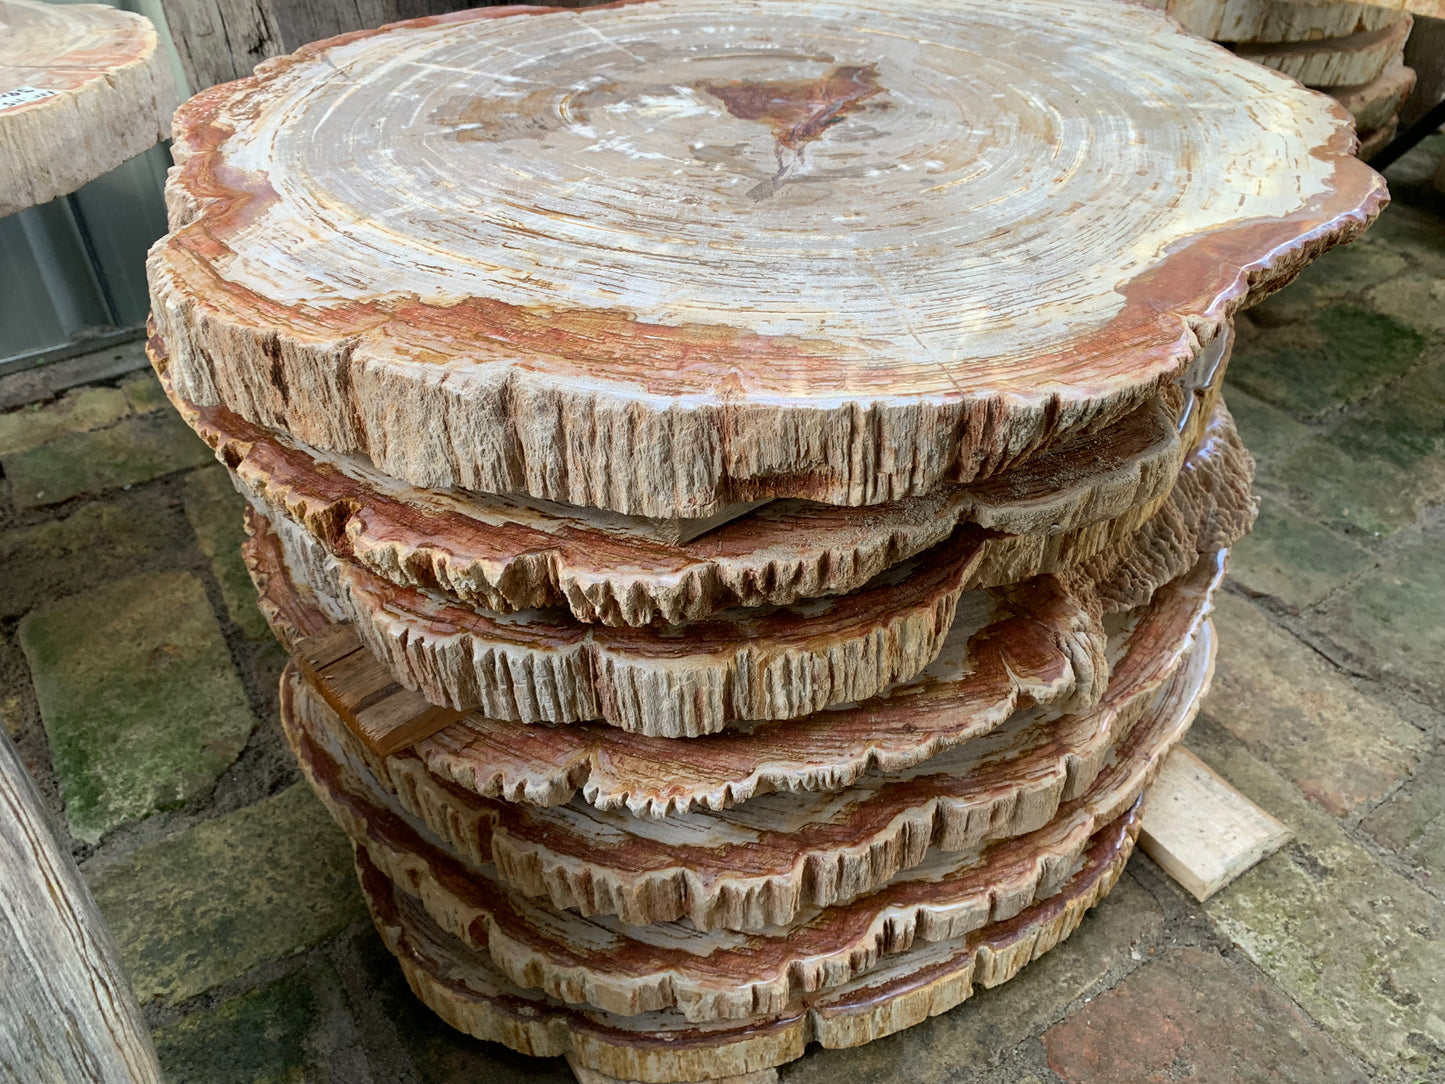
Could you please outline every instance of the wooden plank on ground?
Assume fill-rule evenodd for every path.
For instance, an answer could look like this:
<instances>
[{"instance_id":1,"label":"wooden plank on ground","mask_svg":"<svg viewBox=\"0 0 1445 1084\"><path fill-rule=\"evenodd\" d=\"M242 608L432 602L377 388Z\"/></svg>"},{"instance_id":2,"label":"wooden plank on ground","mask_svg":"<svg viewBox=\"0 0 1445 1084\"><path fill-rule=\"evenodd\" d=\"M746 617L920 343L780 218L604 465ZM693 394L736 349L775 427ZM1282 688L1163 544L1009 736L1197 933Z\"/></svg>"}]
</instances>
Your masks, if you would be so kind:
<instances>
[{"instance_id":1,"label":"wooden plank on ground","mask_svg":"<svg viewBox=\"0 0 1445 1084\"><path fill-rule=\"evenodd\" d=\"M1139 843L1140 848L1197 899L1202 902L1260 861L1277 850L1292 837L1292 830L1246 798L1189 750L1176 747L1149 791Z\"/></svg>"}]
</instances>

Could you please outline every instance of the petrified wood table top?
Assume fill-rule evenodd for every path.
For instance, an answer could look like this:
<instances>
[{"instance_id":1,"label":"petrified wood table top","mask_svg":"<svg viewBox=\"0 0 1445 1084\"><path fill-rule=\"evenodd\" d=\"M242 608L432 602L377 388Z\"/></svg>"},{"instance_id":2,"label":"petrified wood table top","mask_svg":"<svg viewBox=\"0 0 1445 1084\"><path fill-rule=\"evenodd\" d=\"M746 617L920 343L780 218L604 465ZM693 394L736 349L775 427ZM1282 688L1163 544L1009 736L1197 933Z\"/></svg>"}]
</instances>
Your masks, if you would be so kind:
<instances>
[{"instance_id":1,"label":"petrified wood table top","mask_svg":"<svg viewBox=\"0 0 1445 1084\"><path fill-rule=\"evenodd\" d=\"M263 65L257 77L207 90L178 113L171 234L151 255L153 303L178 393L201 406L215 403L323 449L367 454L381 470L414 484L512 492L646 516L707 515L729 502L791 496L857 506L995 473L1073 429L1119 418L1183 370L1237 306L1283 284L1320 249L1355 234L1384 203L1384 182L1352 158L1347 115L1330 101L1186 34L1159 13L1119 3L967 0L820 2L657 0L576 11L483 9L344 36Z\"/></svg>"},{"instance_id":2,"label":"petrified wood table top","mask_svg":"<svg viewBox=\"0 0 1445 1084\"><path fill-rule=\"evenodd\" d=\"M55 4L23 0L0 0L0 189L0 217L70 192L169 135L169 115L176 105L175 89L153 25L140 15L97 4Z\"/></svg>"}]
</instances>

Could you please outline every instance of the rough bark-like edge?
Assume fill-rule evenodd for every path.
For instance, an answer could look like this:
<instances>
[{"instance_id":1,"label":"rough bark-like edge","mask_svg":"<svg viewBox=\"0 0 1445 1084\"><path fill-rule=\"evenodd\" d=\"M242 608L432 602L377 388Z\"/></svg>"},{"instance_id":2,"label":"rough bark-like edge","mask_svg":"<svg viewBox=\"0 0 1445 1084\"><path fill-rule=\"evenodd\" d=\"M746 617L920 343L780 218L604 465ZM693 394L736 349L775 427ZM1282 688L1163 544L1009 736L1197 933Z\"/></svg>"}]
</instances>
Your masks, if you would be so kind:
<instances>
[{"instance_id":1,"label":"rough bark-like edge","mask_svg":"<svg viewBox=\"0 0 1445 1084\"><path fill-rule=\"evenodd\" d=\"M282 682L282 714L288 729L301 728L337 756L368 767L411 815L419 819L455 852L478 865L494 864L500 881L517 891L583 914L615 914L625 923L640 925L686 919L701 929L756 930L791 923L802 909L848 902L883 885L897 873L921 863L931 850L967 850L987 842L1035 831L1052 818L1061 803L1077 797L1093 783L1117 741L1150 706L1150 700L1181 664L1187 648L1182 646L1160 668L1132 667L1139 681L1122 691L1113 684L1098 707L1080 717L1051 719L1037 725L1071 734L1067 748L1021 752L1011 759L1026 767L1021 784L1005 789L1001 781L967 799L954 795L914 796L912 805L898 805L889 819L843 837L824 831L820 849L800 827L789 863L766 872L730 872L722 866L704 876L681 855L659 841L655 850L670 866L640 863L609 848L588 849L584 839L569 836L566 825L549 819L530 835L527 807L479 797L433 774L415 754L373 759L294 668ZM887 796L875 791L866 801L887 804ZM631 845L647 847L651 832Z\"/></svg>"},{"instance_id":2,"label":"rough bark-like edge","mask_svg":"<svg viewBox=\"0 0 1445 1084\"><path fill-rule=\"evenodd\" d=\"M735 647L717 632L724 615L701 627L706 646L671 654L671 645L684 645L689 625L655 632L580 626L566 618L537 626L537 644L518 639L514 625L429 594L395 586L344 560L334 561L286 516L272 513L272 526L293 546L318 552L297 569L331 610L349 615L361 639L401 683L435 704L521 722L573 722L595 719L648 736L689 737L717 733L734 720L781 720L808 715L839 703L864 700L923 671L943 647L960 598L981 562L982 550L944 545L916 559L921 565L900 583L874 586L827 602L836 615L827 627L788 631L796 619L786 610L755 617L740 613ZM1250 528L1256 510L1249 492L1252 465L1221 406L1215 423L1188 457L1165 503L1143 526L1069 573L1081 582L1106 581L1104 612L1131 609L1147 601L1155 588L1184 574L1202 554L1230 546ZM334 577L306 573L330 563Z\"/></svg>"},{"instance_id":3,"label":"rough bark-like edge","mask_svg":"<svg viewBox=\"0 0 1445 1084\"><path fill-rule=\"evenodd\" d=\"M491 886L485 874L448 855L385 805L375 781L339 782L340 768L302 734L296 748L303 772L340 826L392 881L408 885L442 928L488 954L502 972L519 985L535 987L560 1000L630 1016L674 1007L694 1023L781 1013L799 996L844 984L874 968L882 957L903 951L915 942L959 938L987 923L1009 918L1068 882L1094 833L1127 810L1192 722L1213 670L1213 642L1206 625L1189 667L1171 682L1154 714L1139 722L1121 747L1121 754L1084 797L1070 803L1045 830L984 849L982 861L955 875L973 887L944 904L950 874L920 882L903 879L854 904L822 911L819 922L849 927L829 949L801 949L807 926L777 931L772 938L787 950L762 975L752 971L722 980L716 974L722 958L740 950L717 947L704 956L652 948L642 940L626 942L643 959L630 963L616 953L565 947L517 913L517 904ZM992 851L1004 856L1016 849L1013 877L1005 884L991 868ZM862 924L849 923L843 911L859 907ZM1068 842L1044 842L1045 833L1060 837ZM738 957L751 967L751 951ZM547 924L566 920L556 912ZM369 797L350 791L359 786Z\"/></svg>"},{"instance_id":4,"label":"rough bark-like edge","mask_svg":"<svg viewBox=\"0 0 1445 1084\"><path fill-rule=\"evenodd\" d=\"M374 575L404 587L432 590L471 605L501 613L565 605L578 620L613 625L675 624L698 620L726 607L792 604L802 599L855 591L881 571L950 538L969 535L960 522L984 529L992 549L1006 548L1002 534L1019 538L1013 566L991 557L993 582L1013 582L1082 559L1139 524L1138 511L1163 499L1184 457L1202 435L1210 410L1190 402L1173 438L1091 479L1069 478L1061 493L1019 502L1007 492L1021 473L1038 472L1036 459L976 486L955 486L859 512L852 532L810 532L806 507L785 528L767 523L768 512L745 516L696 541L666 548L651 540L628 547L614 534L597 531L593 544L574 521L557 521L555 537L538 528L489 529L491 553L482 555L474 544L447 537L464 519L426 513L385 489L393 487L360 461L332 457L245 421L222 406L199 408L174 392L163 340L152 334L146 351L174 408L229 469L236 484L254 503L287 515L336 558L353 560ZM1216 341L1220 356L1183 395L1203 395L1211 407L1227 364L1232 332ZM757 545L734 555L716 556L718 534L743 534L762 531ZM1084 437L1085 448L1109 435L1107 429ZM1023 562L1029 551L1037 553L1034 568ZM1049 454L1067 454L1071 440ZM1163 413L1158 401L1142 409ZM1046 488L1030 481L1029 492Z\"/></svg>"},{"instance_id":5,"label":"rough bark-like edge","mask_svg":"<svg viewBox=\"0 0 1445 1084\"><path fill-rule=\"evenodd\" d=\"M497 1042L534 1057L566 1054L570 1060L608 1074L655 1084L698 1081L785 1064L801 1056L810 1041L829 1048L850 1048L890 1035L955 1007L970 997L976 986L997 987L1074 932L1088 910L1104 898L1121 876L1138 836L1139 805L1096 836L1078 873L1060 892L1010 920L974 932L943 960L885 980L861 981L839 992L806 1000L776 1017L710 1028L672 1019L670 1027L639 1030L624 1019L557 1003L533 991L519 990L491 969L489 962L432 924L414 903L405 913L397 902L407 896L358 853L357 872L375 925L414 993L446 1023L475 1038Z\"/></svg>"}]
</instances>

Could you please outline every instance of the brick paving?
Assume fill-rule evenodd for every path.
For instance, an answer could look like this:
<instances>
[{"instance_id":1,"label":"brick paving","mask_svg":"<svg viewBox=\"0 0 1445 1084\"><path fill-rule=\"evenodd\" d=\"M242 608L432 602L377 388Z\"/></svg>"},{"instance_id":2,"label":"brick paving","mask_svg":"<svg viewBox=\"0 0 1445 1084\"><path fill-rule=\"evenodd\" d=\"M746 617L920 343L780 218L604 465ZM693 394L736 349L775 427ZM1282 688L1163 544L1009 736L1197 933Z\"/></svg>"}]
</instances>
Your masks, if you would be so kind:
<instances>
[{"instance_id":1,"label":"brick paving","mask_svg":"<svg viewBox=\"0 0 1445 1084\"><path fill-rule=\"evenodd\" d=\"M781 1074L789 1084L859 1080L921 1084L1152 1082L1445 1081L1445 202L1426 182L1445 140L1437 136L1390 171L1396 201L1362 242L1329 255L1245 320L1229 379L1235 418L1259 462L1260 526L1237 549L1221 613L1221 656L1215 689L1189 742L1198 755L1297 833L1292 843L1201 907L1139 854L1115 892L1070 940L1005 985L904 1033L854 1051L813 1051ZM533 1061L452 1033L414 1000L364 918L341 837L299 780L276 726L276 683L284 657L266 634L238 556L240 502L204 447L180 428L130 345L1 382L0 507L0 718L37 779L114 932L170 1080L182 1084L442 1084L570 1081L561 1061ZM100 379L60 393L72 371Z\"/></svg>"}]
</instances>

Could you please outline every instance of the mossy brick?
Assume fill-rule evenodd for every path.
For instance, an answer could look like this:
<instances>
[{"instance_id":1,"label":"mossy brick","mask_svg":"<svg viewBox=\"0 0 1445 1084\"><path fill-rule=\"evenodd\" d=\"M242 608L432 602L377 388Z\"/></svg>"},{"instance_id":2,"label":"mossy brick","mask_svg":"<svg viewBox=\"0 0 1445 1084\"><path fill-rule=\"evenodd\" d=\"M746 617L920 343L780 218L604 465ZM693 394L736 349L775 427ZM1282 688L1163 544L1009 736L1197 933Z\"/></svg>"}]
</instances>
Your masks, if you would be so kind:
<instances>
[{"instance_id":1,"label":"mossy brick","mask_svg":"<svg viewBox=\"0 0 1445 1084\"><path fill-rule=\"evenodd\" d=\"M1416 206L1398 199L1373 223L1367 236L1375 243L1385 246L1408 261L1408 271L1401 278L1419 277L1430 278L1445 276L1445 223L1438 211L1438 195Z\"/></svg>"},{"instance_id":2,"label":"mossy brick","mask_svg":"<svg viewBox=\"0 0 1445 1084\"><path fill-rule=\"evenodd\" d=\"M0 415L0 457L6 457L38 447L64 434L89 431L109 425L126 416L130 411L126 396L120 389L100 387L72 391L55 402L26 406Z\"/></svg>"},{"instance_id":3,"label":"mossy brick","mask_svg":"<svg viewBox=\"0 0 1445 1084\"><path fill-rule=\"evenodd\" d=\"M11 497L17 508L27 509L56 504L75 497L142 483L175 471L192 468L214 460L212 452L173 411L129 416L108 428L60 436L46 444L0 459L11 485Z\"/></svg>"},{"instance_id":4,"label":"mossy brick","mask_svg":"<svg viewBox=\"0 0 1445 1084\"><path fill-rule=\"evenodd\" d=\"M1362 823L1363 830L1379 844L1399 855L1416 870L1419 880L1438 894L1445 888L1445 751L1440 751L1421 765L1411 780L1377 808Z\"/></svg>"},{"instance_id":5,"label":"mossy brick","mask_svg":"<svg viewBox=\"0 0 1445 1084\"><path fill-rule=\"evenodd\" d=\"M1445 332L1445 277L1418 275L1404 278L1377 286L1366 295L1369 303L1376 310L1424 332Z\"/></svg>"},{"instance_id":6,"label":"mossy brick","mask_svg":"<svg viewBox=\"0 0 1445 1084\"><path fill-rule=\"evenodd\" d=\"M17 617L54 599L103 585L136 573L191 563L196 557L194 536L180 511L169 506L159 494L136 491L109 500L82 503L65 517L0 532L0 568L4 568L4 589L0 591L0 618Z\"/></svg>"},{"instance_id":7,"label":"mossy brick","mask_svg":"<svg viewBox=\"0 0 1445 1084\"><path fill-rule=\"evenodd\" d=\"M393 1078L372 1072L365 1057L362 1038L348 1011L341 979L326 957L314 953L289 974L212 1007L201 1008L154 1034L156 1050L168 1084L311 1084L323 1081L376 1084Z\"/></svg>"},{"instance_id":8,"label":"mossy brick","mask_svg":"<svg viewBox=\"0 0 1445 1084\"><path fill-rule=\"evenodd\" d=\"M157 1031L153 1036L158 1057L168 1084L303 1084L330 1079L330 1073L317 1057L316 1032L322 1028L327 1009L323 984L339 999L339 985L328 964L318 962L210 1009L195 1012L176 1024Z\"/></svg>"},{"instance_id":9,"label":"mossy brick","mask_svg":"<svg viewBox=\"0 0 1445 1084\"><path fill-rule=\"evenodd\" d=\"M171 409L171 405L154 373L148 370L131 375L122 380L119 386L132 410L138 413L147 413L163 409Z\"/></svg>"},{"instance_id":10,"label":"mossy brick","mask_svg":"<svg viewBox=\"0 0 1445 1084\"><path fill-rule=\"evenodd\" d=\"M92 879L90 887L115 940L139 1001L177 1004L234 979L266 962L290 957L330 937L364 917L349 844L304 783L295 785L270 798L140 847Z\"/></svg>"},{"instance_id":11,"label":"mossy brick","mask_svg":"<svg viewBox=\"0 0 1445 1084\"><path fill-rule=\"evenodd\" d=\"M1269 464L1289 454L1292 450L1313 437L1313 430L1282 411L1236 387L1226 377L1226 396L1228 405L1242 439L1256 461L1258 474L1267 472Z\"/></svg>"},{"instance_id":12,"label":"mossy brick","mask_svg":"<svg viewBox=\"0 0 1445 1084\"><path fill-rule=\"evenodd\" d=\"M1410 280L1412 270L1409 260L1392 245L1372 232L1351 244L1335 248L1305 268L1289 287L1273 295L1250 311L1250 318L1261 326L1275 327L1308 321L1322 308L1343 299L1359 297L1382 284Z\"/></svg>"},{"instance_id":13,"label":"mossy brick","mask_svg":"<svg viewBox=\"0 0 1445 1084\"><path fill-rule=\"evenodd\" d=\"M19 627L70 828L75 837L93 844L119 825L205 795L242 750L256 721L200 581L190 573L144 573L49 605L26 616Z\"/></svg>"},{"instance_id":14,"label":"mossy brick","mask_svg":"<svg viewBox=\"0 0 1445 1084\"><path fill-rule=\"evenodd\" d=\"M231 618L247 638L257 640L270 637L269 627L258 609L256 590L242 559L241 546L245 538L243 514L246 502L235 490L225 469L218 464L195 471L186 477L184 487L184 509L200 546L210 562Z\"/></svg>"},{"instance_id":15,"label":"mossy brick","mask_svg":"<svg viewBox=\"0 0 1445 1084\"><path fill-rule=\"evenodd\" d=\"M814 1050L784 1071L786 1084L830 1084L842 1080L870 1081L879 1084L946 1084L959 1079L960 1067L978 1068L996 1061L1059 1016L1075 1001L1095 991L1107 974L1132 967L1158 944L1164 916L1151 895L1126 875L1070 937L1027 966L1006 983L989 991L978 987L959 1010L938 1015L894 1035L855 1049Z\"/></svg>"},{"instance_id":16,"label":"mossy brick","mask_svg":"<svg viewBox=\"0 0 1445 1084\"><path fill-rule=\"evenodd\" d=\"M1148 962L1114 989L1094 999L1044 1034L1049 1066L1066 1084L1119 1084L1123 1082L1186 1080L1206 1084L1249 1081L1253 1084L1366 1084L1370 1077L1365 1068L1309 1020L1287 997L1261 977L1211 951L1184 947Z\"/></svg>"},{"instance_id":17,"label":"mossy brick","mask_svg":"<svg viewBox=\"0 0 1445 1084\"><path fill-rule=\"evenodd\" d=\"M1306 321L1262 330L1247 349L1237 350L1228 367L1233 384L1302 420L1322 418L1363 399L1408 370L1417 362L1426 343L1422 333L1392 317L1351 304L1332 304L1320 308Z\"/></svg>"},{"instance_id":18,"label":"mossy brick","mask_svg":"<svg viewBox=\"0 0 1445 1084\"><path fill-rule=\"evenodd\" d=\"M1251 532L1232 547L1229 562L1230 577L1253 594L1270 596L1296 612L1318 603L1360 573L1373 566L1375 558L1362 547L1295 512L1274 499L1264 499Z\"/></svg>"},{"instance_id":19,"label":"mossy brick","mask_svg":"<svg viewBox=\"0 0 1445 1084\"><path fill-rule=\"evenodd\" d=\"M1432 470L1408 470L1332 434L1311 439L1282 461L1272 466L1266 476L1268 484L1287 494L1302 511L1331 528L1373 543L1419 521L1425 497L1439 489Z\"/></svg>"},{"instance_id":20,"label":"mossy brick","mask_svg":"<svg viewBox=\"0 0 1445 1084\"><path fill-rule=\"evenodd\" d=\"M398 1048L412 1074L396 1077L427 1084L575 1084L575 1078L562 1057L538 1058L514 1052L497 1042L478 1040L451 1028L417 999L406 983L398 963L370 927L355 941L359 980L350 989L357 999L352 1002L361 1034L373 1064L383 1064L393 1059Z\"/></svg>"},{"instance_id":21,"label":"mossy brick","mask_svg":"<svg viewBox=\"0 0 1445 1084\"><path fill-rule=\"evenodd\" d=\"M1445 710L1445 625L1445 559L1445 529L1438 526L1403 537L1380 565L1322 604L1310 615L1310 626L1354 665L1370 673L1405 683L1439 710Z\"/></svg>"},{"instance_id":22,"label":"mossy brick","mask_svg":"<svg viewBox=\"0 0 1445 1084\"><path fill-rule=\"evenodd\" d=\"M1256 606L1233 595L1221 594L1216 600L1218 651L1214 681L1202 709L1257 755L1294 782L1306 796L1334 815L1343 816L1365 803L1380 799L1411 773L1427 743L1425 735L1387 705L1360 694L1338 670L1287 631L1273 624Z\"/></svg>"},{"instance_id":23,"label":"mossy brick","mask_svg":"<svg viewBox=\"0 0 1445 1084\"><path fill-rule=\"evenodd\" d=\"M1387 866L1351 837L1337 820L1304 799L1290 783L1207 717L1194 726L1187 743L1232 785L1295 830L1295 841L1245 874L1204 905L1207 914L1230 939L1297 1004L1348 1049L1390 1080L1445 1079L1445 904Z\"/></svg>"}]
</instances>

